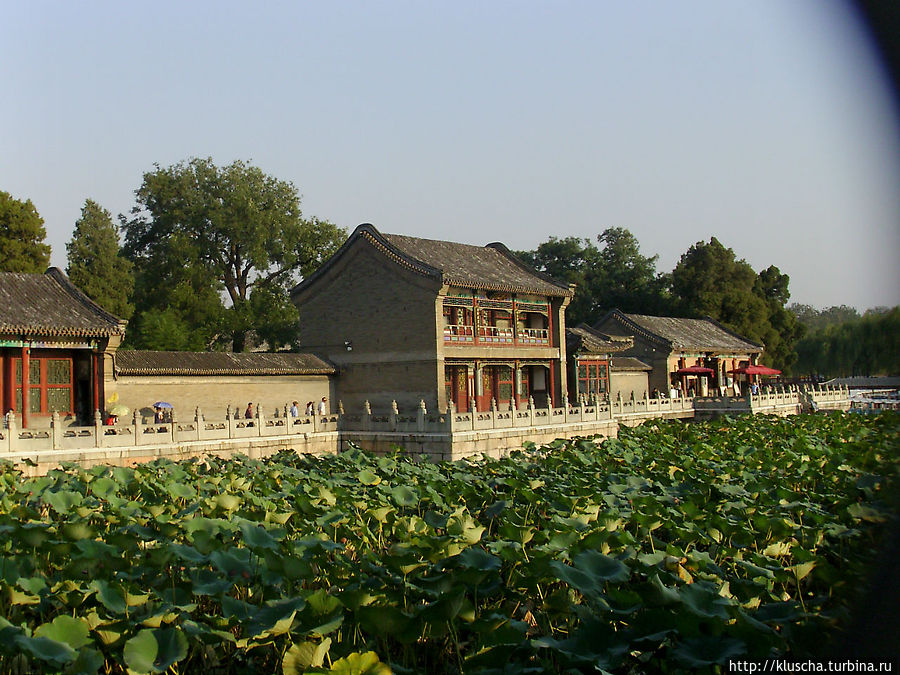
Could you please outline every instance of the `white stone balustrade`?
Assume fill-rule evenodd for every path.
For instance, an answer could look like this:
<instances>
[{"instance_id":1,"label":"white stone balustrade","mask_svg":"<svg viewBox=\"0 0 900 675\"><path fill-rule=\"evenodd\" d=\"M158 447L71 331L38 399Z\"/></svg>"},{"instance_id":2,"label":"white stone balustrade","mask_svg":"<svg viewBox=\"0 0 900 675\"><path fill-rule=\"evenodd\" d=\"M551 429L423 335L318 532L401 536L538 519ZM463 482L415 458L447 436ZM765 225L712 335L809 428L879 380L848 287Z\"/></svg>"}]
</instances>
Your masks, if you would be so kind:
<instances>
[{"instance_id":1,"label":"white stone balustrade","mask_svg":"<svg viewBox=\"0 0 900 675\"><path fill-rule=\"evenodd\" d=\"M748 413L796 414L802 410L849 409L849 390L845 388L819 387L765 387L758 393L740 397L729 396L624 399L619 395L613 401L583 396L571 402L565 396L561 407L536 407L532 399L518 406L499 407L494 401L489 411L457 410L451 405L445 412L428 410L423 400L413 411L401 411L394 401L387 413L373 412L368 402L357 412L291 417L287 414L288 407L277 409L271 417L258 409L253 419L244 419L238 407L226 409L224 417L207 416L199 407L183 422L176 412L169 423L147 423L136 413L127 424L103 425L98 412L90 426L64 426L56 413L47 429L21 429L17 415L8 412L0 429L0 457L13 455L18 459L52 451L70 451L172 446L205 442L305 437L312 438L343 432L381 433L414 435L433 434L438 435L508 429L587 428L594 422L599 427L618 421L631 425L647 419L663 417L685 418ZM343 411L340 401L337 409Z\"/></svg>"}]
</instances>

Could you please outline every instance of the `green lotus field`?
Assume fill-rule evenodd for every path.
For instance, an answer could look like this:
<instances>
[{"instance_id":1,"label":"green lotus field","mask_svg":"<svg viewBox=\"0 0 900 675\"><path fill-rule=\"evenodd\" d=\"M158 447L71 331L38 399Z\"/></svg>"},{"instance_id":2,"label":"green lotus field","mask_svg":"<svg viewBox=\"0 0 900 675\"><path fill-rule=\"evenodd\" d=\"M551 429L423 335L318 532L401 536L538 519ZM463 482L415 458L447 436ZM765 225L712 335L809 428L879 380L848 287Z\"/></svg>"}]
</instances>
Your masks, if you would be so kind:
<instances>
[{"instance_id":1,"label":"green lotus field","mask_svg":"<svg viewBox=\"0 0 900 675\"><path fill-rule=\"evenodd\" d=\"M659 672L726 671L729 659L803 656L847 623L897 505L900 415L823 414L788 418L746 417L709 423L658 423L621 431L620 439L562 441L495 459L430 465L402 453L378 458L358 450L323 459L284 453L266 460L161 461L129 468L67 466L42 478L27 478L7 464L0 471L0 673L386 673Z\"/></svg>"}]
</instances>

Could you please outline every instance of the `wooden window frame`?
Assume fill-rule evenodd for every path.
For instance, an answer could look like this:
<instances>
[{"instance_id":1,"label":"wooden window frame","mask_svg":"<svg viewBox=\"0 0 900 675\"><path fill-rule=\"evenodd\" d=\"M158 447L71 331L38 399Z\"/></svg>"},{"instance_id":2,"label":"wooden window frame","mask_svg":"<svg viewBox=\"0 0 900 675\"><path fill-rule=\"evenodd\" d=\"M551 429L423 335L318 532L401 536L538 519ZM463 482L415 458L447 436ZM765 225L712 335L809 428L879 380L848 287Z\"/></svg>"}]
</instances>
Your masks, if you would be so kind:
<instances>
[{"instance_id":1,"label":"wooden window frame","mask_svg":"<svg viewBox=\"0 0 900 675\"><path fill-rule=\"evenodd\" d=\"M48 416L55 412L67 415L74 414L74 359L70 356L66 357L58 356L36 356L32 355L29 359L30 370L37 363L39 373L37 382L28 382L29 397L34 396L33 392L39 392L39 411L28 410L28 415ZM21 400L21 407L16 411L20 413L30 403L24 400L23 391L23 379L25 375L22 366L22 359L19 357L11 359L12 379L13 389L12 393L14 405L18 405ZM67 383L51 383L47 382L48 364L53 361L64 361L68 363L69 379ZM68 410L49 411L49 390L68 390Z\"/></svg>"}]
</instances>

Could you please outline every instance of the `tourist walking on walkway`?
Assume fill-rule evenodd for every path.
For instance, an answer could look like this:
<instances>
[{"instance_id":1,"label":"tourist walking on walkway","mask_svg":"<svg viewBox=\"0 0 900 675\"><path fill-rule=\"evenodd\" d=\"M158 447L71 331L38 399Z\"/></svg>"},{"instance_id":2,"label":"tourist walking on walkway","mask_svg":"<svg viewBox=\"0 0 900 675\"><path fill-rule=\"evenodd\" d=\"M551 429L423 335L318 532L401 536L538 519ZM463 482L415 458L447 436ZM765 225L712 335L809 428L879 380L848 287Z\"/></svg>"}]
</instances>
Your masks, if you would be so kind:
<instances>
[{"instance_id":1,"label":"tourist walking on walkway","mask_svg":"<svg viewBox=\"0 0 900 675\"><path fill-rule=\"evenodd\" d=\"M327 398L323 396L321 400L318 405L318 411L317 411L319 415L327 415L328 413L326 399Z\"/></svg>"}]
</instances>

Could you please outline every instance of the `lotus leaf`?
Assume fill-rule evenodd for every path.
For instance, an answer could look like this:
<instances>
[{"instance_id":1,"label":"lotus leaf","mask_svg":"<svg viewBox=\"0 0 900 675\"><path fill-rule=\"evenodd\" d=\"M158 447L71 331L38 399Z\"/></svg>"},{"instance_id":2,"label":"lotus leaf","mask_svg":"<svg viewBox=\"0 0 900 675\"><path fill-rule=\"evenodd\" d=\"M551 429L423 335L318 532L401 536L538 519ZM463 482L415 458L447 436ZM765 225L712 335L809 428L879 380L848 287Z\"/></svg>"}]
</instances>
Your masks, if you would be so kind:
<instances>
[{"instance_id":1,"label":"lotus leaf","mask_svg":"<svg viewBox=\"0 0 900 675\"><path fill-rule=\"evenodd\" d=\"M77 651L64 642L46 637L29 637L23 634L19 634L13 640L15 647L37 659L57 668L74 661L77 657Z\"/></svg>"},{"instance_id":2,"label":"lotus leaf","mask_svg":"<svg viewBox=\"0 0 900 675\"><path fill-rule=\"evenodd\" d=\"M322 666L331 644L331 638L325 638L321 643L315 643L306 641L293 644L286 652L282 664L283 675L300 675L305 672L311 667L317 668Z\"/></svg>"},{"instance_id":3,"label":"lotus leaf","mask_svg":"<svg viewBox=\"0 0 900 675\"><path fill-rule=\"evenodd\" d=\"M354 652L341 659L335 661L331 668L328 672L337 675L391 675L391 670L389 666L381 662L375 652L370 651L362 653Z\"/></svg>"},{"instance_id":4,"label":"lotus leaf","mask_svg":"<svg viewBox=\"0 0 900 675\"><path fill-rule=\"evenodd\" d=\"M177 628L168 628L164 629L143 629L125 643L123 654L124 660L130 671L141 674L164 672L170 667L187 656L188 648L187 640L183 632Z\"/></svg>"},{"instance_id":5,"label":"lotus leaf","mask_svg":"<svg viewBox=\"0 0 900 675\"><path fill-rule=\"evenodd\" d=\"M65 615L58 615L52 622L43 624L37 627L34 632L34 637L43 637L67 644L74 650L78 650L92 642L89 636L90 626L86 620Z\"/></svg>"}]
</instances>

